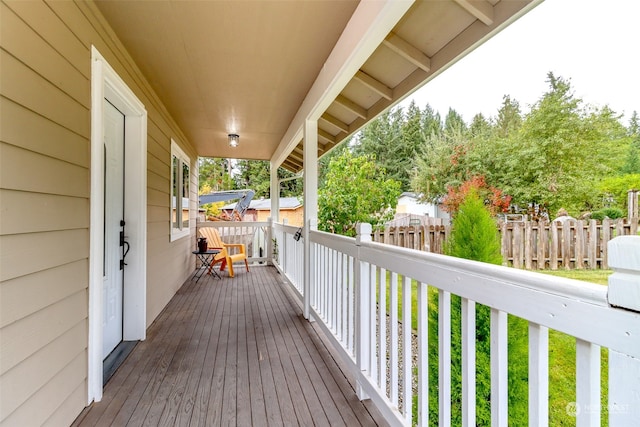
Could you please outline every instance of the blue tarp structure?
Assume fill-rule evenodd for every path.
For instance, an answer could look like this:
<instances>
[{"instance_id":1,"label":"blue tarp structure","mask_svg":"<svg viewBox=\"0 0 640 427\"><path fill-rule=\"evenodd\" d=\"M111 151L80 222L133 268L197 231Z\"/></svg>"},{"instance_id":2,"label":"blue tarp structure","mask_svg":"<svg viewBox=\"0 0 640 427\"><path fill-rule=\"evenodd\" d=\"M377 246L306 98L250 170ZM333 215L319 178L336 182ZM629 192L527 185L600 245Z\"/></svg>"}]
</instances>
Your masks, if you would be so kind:
<instances>
[{"instance_id":1,"label":"blue tarp structure","mask_svg":"<svg viewBox=\"0 0 640 427\"><path fill-rule=\"evenodd\" d=\"M199 205L201 206L205 204L223 201L227 201L237 199L239 199L231 216L232 219L237 218L242 218L244 215L256 191L249 189L245 190L239 190L221 191L199 196Z\"/></svg>"}]
</instances>

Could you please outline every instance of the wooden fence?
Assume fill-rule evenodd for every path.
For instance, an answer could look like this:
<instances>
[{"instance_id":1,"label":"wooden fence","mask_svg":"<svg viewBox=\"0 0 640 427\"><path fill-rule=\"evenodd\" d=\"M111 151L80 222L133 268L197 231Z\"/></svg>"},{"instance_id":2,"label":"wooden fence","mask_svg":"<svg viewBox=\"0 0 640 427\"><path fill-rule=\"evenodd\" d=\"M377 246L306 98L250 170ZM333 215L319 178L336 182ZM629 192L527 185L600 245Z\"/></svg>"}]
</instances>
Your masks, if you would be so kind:
<instances>
[{"instance_id":1,"label":"wooden fence","mask_svg":"<svg viewBox=\"0 0 640 427\"><path fill-rule=\"evenodd\" d=\"M627 221L623 219L615 220L606 219L601 223L595 220L573 220L565 222L535 222L531 221L511 222L502 222L498 224L501 237L503 258L507 264L517 268L534 269L607 269L607 242L618 235L638 235L638 220ZM435 253L443 253L444 243L450 231L450 226L438 225L424 226L388 227L383 230L374 230L373 241Z\"/></svg>"}]
</instances>

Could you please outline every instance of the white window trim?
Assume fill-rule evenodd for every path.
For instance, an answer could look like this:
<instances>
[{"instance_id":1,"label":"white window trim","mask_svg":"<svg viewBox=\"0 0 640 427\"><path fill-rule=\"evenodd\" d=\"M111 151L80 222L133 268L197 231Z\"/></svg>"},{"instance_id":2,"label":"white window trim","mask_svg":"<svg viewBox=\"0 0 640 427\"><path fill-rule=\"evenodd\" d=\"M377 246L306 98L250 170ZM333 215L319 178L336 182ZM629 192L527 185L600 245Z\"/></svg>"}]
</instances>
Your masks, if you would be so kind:
<instances>
[{"instance_id":1,"label":"white window trim","mask_svg":"<svg viewBox=\"0 0 640 427\"><path fill-rule=\"evenodd\" d=\"M190 202L191 188L188 189L189 198L178 197L178 195L173 193L175 187L174 184L174 175L178 177L178 189L182 189L182 178L183 180L182 165L185 164L189 166L189 176L191 173L191 160L175 141L174 139L171 139L171 176L170 199L170 241L172 242L190 235L191 225L191 215ZM189 221L188 226L184 227L180 221L181 228L177 229L173 227L173 213L174 203L175 205L176 211L184 211L185 209L189 211L188 215ZM178 173L174 174L173 168L173 157L179 158ZM184 205L186 202L186 209Z\"/></svg>"}]
</instances>

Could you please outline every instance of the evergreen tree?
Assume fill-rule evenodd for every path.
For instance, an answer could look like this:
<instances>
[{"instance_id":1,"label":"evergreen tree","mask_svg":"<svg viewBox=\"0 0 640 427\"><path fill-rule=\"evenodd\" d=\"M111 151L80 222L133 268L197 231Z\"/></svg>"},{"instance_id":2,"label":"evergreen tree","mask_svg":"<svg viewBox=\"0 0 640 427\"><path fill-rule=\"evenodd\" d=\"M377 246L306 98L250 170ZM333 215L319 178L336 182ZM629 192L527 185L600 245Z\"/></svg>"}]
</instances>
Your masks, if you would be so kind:
<instances>
[{"instance_id":1,"label":"evergreen tree","mask_svg":"<svg viewBox=\"0 0 640 427\"><path fill-rule=\"evenodd\" d=\"M442 120L439 113L434 110L428 103L423 111L422 116L422 131L425 136L426 141L430 140L441 135L443 130Z\"/></svg>"},{"instance_id":2,"label":"evergreen tree","mask_svg":"<svg viewBox=\"0 0 640 427\"><path fill-rule=\"evenodd\" d=\"M402 108L396 108L382 114L363 129L353 151L355 155L372 155L375 163L385 170L389 177L401 182L404 190L408 189L409 185L412 158L411 154L414 150L411 139L405 136L405 118Z\"/></svg>"},{"instance_id":3,"label":"evergreen tree","mask_svg":"<svg viewBox=\"0 0 640 427\"><path fill-rule=\"evenodd\" d=\"M512 100L510 96L505 95L500 109L499 108L496 124L497 135L501 138L509 137L513 132L517 132L520 128L522 124L522 117L519 104L516 100Z\"/></svg>"},{"instance_id":4,"label":"evergreen tree","mask_svg":"<svg viewBox=\"0 0 640 427\"><path fill-rule=\"evenodd\" d=\"M252 160L240 160L236 166L237 172L235 179L237 188L246 189L253 189L255 192L255 198L270 198L270 162L266 161ZM303 182L302 179L295 179L284 182L280 184L280 197L298 196L302 195ZM278 178L281 179L295 176L293 173L283 168L278 168Z\"/></svg>"},{"instance_id":5,"label":"evergreen tree","mask_svg":"<svg viewBox=\"0 0 640 427\"><path fill-rule=\"evenodd\" d=\"M488 120L480 113L474 116L471 123L470 128L469 126L470 137L476 139L485 139L490 138L493 131L493 127L489 120Z\"/></svg>"},{"instance_id":6,"label":"evergreen tree","mask_svg":"<svg viewBox=\"0 0 640 427\"><path fill-rule=\"evenodd\" d=\"M256 192L254 198L270 198L270 165L268 161L244 160L239 160L236 166L238 172L235 177L236 186L241 189L252 189Z\"/></svg>"},{"instance_id":7,"label":"evergreen tree","mask_svg":"<svg viewBox=\"0 0 640 427\"><path fill-rule=\"evenodd\" d=\"M636 110L632 114L629 124L628 131L629 135L633 136L636 135L640 134L640 119Z\"/></svg>"},{"instance_id":8,"label":"evergreen tree","mask_svg":"<svg viewBox=\"0 0 640 427\"><path fill-rule=\"evenodd\" d=\"M401 182L403 191L410 190L411 173L413 169L416 156L422 147L425 145L426 137L423 131L423 122L422 113L419 107L412 101L407 109L404 122L401 129L402 135L401 143L396 149L393 158L393 164L387 165L387 171L392 178Z\"/></svg>"},{"instance_id":9,"label":"evergreen tree","mask_svg":"<svg viewBox=\"0 0 640 427\"><path fill-rule=\"evenodd\" d=\"M235 188L234 183L229 172L231 169L231 159L212 158L206 157L200 157L198 160L199 176L199 188L200 194L205 194L214 191L230 190Z\"/></svg>"},{"instance_id":10,"label":"evergreen tree","mask_svg":"<svg viewBox=\"0 0 640 427\"><path fill-rule=\"evenodd\" d=\"M445 118L444 127L444 133L449 136L462 134L463 136L467 129L464 121L461 115L456 111L453 108L449 108L448 114Z\"/></svg>"},{"instance_id":11,"label":"evergreen tree","mask_svg":"<svg viewBox=\"0 0 640 427\"><path fill-rule=\"evenodd\" d=\"M471 189L453 217L451 233L445 245L446 255L498 265L502 263L501 244L495 221L476 191ZM509 364L509 425L526 425L527 413L527 348L526 321L510 316L508 328ZM482 426L491 424L490 327L490 307L476 304L476 424ZM451 425L462 425L462 339L461 298L454 295L451 299L451 401ZM438 426L438 398L437 394L438 376L438 307L434 304L429 309L429 336L437 339L429 339L430 381L430 391L429 400L431 425Z\"/></svg>"}]
</instances>

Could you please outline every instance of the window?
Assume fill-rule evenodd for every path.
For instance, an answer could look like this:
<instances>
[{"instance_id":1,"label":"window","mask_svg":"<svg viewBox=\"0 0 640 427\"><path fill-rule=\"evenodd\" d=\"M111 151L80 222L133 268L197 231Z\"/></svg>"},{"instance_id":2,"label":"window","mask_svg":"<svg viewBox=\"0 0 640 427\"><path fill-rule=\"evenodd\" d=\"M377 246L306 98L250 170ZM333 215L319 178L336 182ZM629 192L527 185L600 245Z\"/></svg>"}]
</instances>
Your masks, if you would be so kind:
<instances>
[{"instance_id":1,"label":"window","mask_svg":"<svg viewBox=\"0 0 640 427\"><path fill-rule=\"evenodd\" d=\"M172 203L171 216L171 241L190 235L190 200L189 196L190 172L190 159L172 139L171 144L171 199Z\"/></svg>"}]
</instances>

